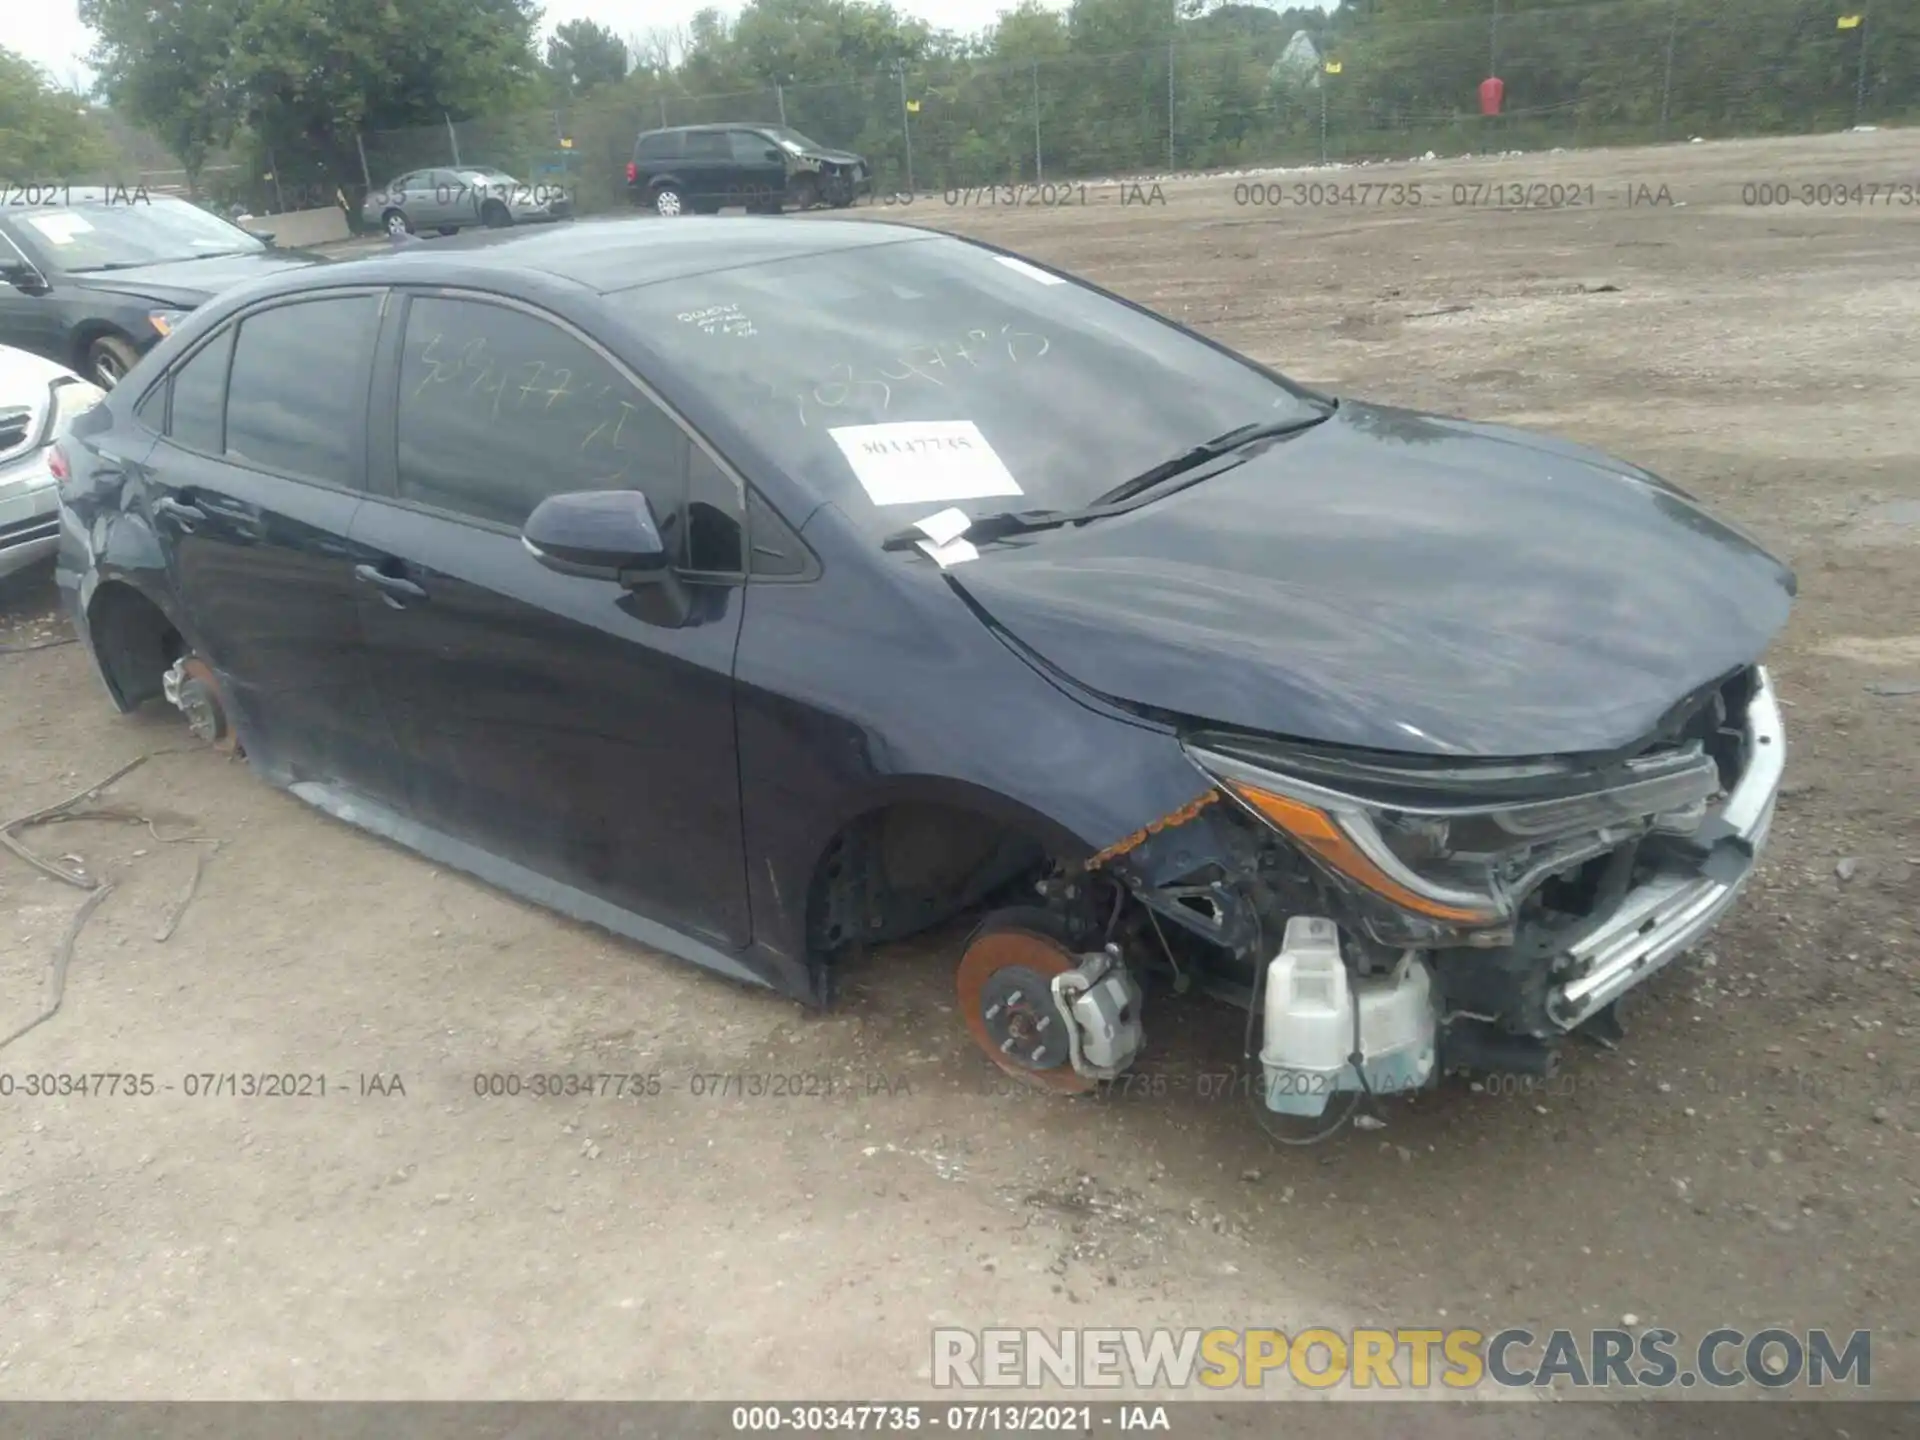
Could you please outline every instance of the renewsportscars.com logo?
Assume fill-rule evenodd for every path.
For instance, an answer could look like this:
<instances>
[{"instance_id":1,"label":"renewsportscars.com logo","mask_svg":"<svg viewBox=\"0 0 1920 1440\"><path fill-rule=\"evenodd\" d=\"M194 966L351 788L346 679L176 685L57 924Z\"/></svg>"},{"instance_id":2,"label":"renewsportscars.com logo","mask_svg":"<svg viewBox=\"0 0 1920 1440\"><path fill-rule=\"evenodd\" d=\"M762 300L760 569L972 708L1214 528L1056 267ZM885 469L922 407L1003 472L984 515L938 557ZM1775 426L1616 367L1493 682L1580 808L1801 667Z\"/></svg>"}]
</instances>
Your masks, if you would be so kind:
<instances>
[{"instance_id":1,"label":"renewsportscars.com logo","mask_svg":"<svg viewBox=\"0 0 1920 1440\"><path fill-rule=\"evenodd\" d=\"M1315 1328L1288 1333L1275 1329L935 1329L932 1333L932 1383L936 1388L1124 1388L1132 1390L1346 1388L1362 1391L1544 1387L1651 1389L1707 1387L1711 1389L1851 1386L1864 1390L1871 1385L1871 1332L1857 1329L1840 1340L1829 1330L1714 1329L1690 1345L1668 1328L1553 1330L1543 1336L1519 1327L1487 1333L1469 1328Z\"/></svg>"}]
</instances>

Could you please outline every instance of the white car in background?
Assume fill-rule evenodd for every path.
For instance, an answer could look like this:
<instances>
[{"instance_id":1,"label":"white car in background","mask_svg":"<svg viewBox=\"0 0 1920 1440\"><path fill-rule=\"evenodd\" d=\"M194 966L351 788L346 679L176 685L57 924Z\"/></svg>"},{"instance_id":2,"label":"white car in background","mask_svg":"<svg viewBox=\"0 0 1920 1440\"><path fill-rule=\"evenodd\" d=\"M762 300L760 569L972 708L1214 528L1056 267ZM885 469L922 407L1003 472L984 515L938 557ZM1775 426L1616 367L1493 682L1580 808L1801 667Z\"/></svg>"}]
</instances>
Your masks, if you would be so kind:
<instances>
[{"instance_id":1,"label":"white car in background","mask_svg":"<svg viewBox=\"0 0 1920 1440\"><path fill-rule=\"evenodd\" d=\"M52 447L67 423L105 396L105 391L57 363L12 347L0 346L0 580L55 554L58 539L59 501Z\"/></svg>"}]
</instances>

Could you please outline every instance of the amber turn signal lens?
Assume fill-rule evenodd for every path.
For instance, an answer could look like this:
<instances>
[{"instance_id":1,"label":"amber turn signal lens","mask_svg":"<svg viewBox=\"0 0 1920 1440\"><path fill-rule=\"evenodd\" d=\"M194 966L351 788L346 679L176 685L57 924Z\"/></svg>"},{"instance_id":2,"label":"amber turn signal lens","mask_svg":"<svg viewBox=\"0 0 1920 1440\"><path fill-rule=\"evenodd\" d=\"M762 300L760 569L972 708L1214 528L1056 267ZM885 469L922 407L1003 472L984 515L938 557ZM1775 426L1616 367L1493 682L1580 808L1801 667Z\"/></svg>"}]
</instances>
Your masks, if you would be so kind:
<instances>
[{"instance_id":1,"label":"amber turn signal lens","mask_svg":"<svg viewBox=\"0 0 1920 1440\"><path fill-rule=\"evenodd\" d=\"M1430 899L1396 880L1364 853L1326 813L1306 803L1243 783L1233 782L1230 787L1235 795L1335 871L1402 908L1437 920L1460 924L1483 925L1498 919L1494 911L1453 906Z\"/></svg>"}]
</instances>

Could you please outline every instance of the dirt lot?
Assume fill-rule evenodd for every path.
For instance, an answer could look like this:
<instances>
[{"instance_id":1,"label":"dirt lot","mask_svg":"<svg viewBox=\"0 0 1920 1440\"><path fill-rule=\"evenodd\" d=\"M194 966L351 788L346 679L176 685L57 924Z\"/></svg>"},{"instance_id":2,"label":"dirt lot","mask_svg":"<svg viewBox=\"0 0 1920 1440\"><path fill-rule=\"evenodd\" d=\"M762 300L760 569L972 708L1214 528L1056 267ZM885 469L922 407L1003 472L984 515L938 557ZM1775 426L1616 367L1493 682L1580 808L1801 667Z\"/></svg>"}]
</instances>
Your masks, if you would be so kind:
<instances>
[{"instance_id":1,"label":"dirt lot","mask_svg":"<svg viewBox=\"0 0 1920 1440\"><path fill-rule=\"evenodd\" d=\"M1151 1061L1127 1093L1075 1103L1007 1092L970 1050L948 1000L955 934L872 957L835 1013L817 1016L505 898L310 811L192 742L171 713L116 718L75 646L0 655L0 812L35 811L144 752L161 752L108 793L154 823L77 822L33 835L117 883L80 935L60 1014L0 1054L0 1073L115 1071L156 1075L152 1097L0 1100L0 1397L479 1397L920 1394L934 1325L1597 1325L1873 1328L1876 1392L1920 1395L1913 1340L1920 1292L1920 1079L1914 1074L1920 847L1920 205L1743 204L1742 184L1920 181L1920 132L1424 164L1280 177L1282 205L1235 204L1235 179L1169 181L1049 210L922 200L899 214L980 234L1074 269L1331 390L1563 431L1664 471L1773 544L1798 567L1803 599L1775 660L1793 745L1784 809L1764 874L1708 947L1641 998L1619 1052L1582 1051L1552 1093L1515 1096L1453 1088L1390 1108L1390 1125L1304 1150L1270 1144L1240 1099L1201 1098L1198 1079L1233 1062L1240 1018L1196 1000L1150 1013ZM0 1035L29 1018L80 895L0 853ZM653 1098L478 1098L476 1073L658 1072ZM236 1070L325 1074L325 1099L187 1098L183 1076ZM837 1077L830 1099L694 1094L716 1072ZM46 579L7 589L0 645L58 635ZM1293 182L1424 183L1423 203L1294 204ZM1471 188L1491 182L1593 186L1577 208L1495 208ZM175 934L157 941L196 864L183 832L221 841ZM369 1076L398 1077L405 1094L361 1093Z\"/></svg>"}]
</instances>

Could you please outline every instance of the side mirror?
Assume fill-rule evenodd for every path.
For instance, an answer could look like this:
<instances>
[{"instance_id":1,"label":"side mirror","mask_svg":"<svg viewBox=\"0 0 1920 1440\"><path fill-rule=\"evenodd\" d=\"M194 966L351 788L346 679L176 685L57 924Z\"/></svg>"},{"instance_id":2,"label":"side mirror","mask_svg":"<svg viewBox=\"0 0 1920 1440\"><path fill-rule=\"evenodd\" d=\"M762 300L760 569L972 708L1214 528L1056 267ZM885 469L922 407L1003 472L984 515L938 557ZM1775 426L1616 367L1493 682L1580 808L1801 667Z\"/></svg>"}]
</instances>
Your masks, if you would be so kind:
<instances>
[{"instance_id":1,"label":"side mirror","mask_svg":"<svg viewBox=\"0 0 1920 1440\"><path fill-rule=\"evenodd\" d=\"M771 161L782 161L784 152L778 148L770 147L765 151L765 158Z\"/></svg>"},{"instance_id":2,"label":"side mirror","mask_svg":"<svg viewBox=\"0 0 1920 1440\"><path fill-rule=\"evenodd\" d=\"M246 233L269 248L277 248L277 243L272 233L258 230L247 229Z\"/></svg>"},{"instance_id":3,"label":"side mirror","mask_svg":"<svg viewBox=\"0 0 1920 1440\"><path fill-rule=\"evenodd\" d=\"M639 490L561 493L541 501L522 526L522 543L544 566L566 575L612 580L631 585L661 580L670 573L667 549L646 496Z\"/></svg>"},{"instance_id":4,"label":"side mirror","mask_svg":"<svg viewBox=\"0 0 1920 1440\"><path fill-rule=\"evenodd\" d=\"M51 288L44 276L30 264L22 260L0 264L0 280L25 294L38 296L48 293Z\"/></svg>"}]
</instances>

